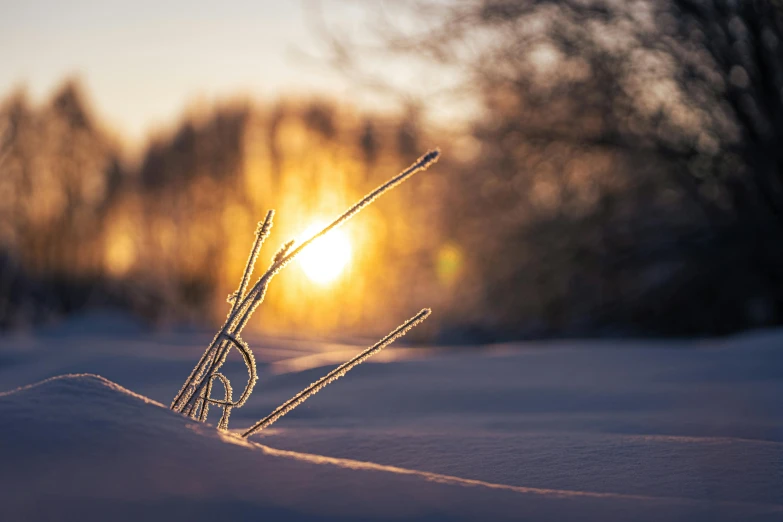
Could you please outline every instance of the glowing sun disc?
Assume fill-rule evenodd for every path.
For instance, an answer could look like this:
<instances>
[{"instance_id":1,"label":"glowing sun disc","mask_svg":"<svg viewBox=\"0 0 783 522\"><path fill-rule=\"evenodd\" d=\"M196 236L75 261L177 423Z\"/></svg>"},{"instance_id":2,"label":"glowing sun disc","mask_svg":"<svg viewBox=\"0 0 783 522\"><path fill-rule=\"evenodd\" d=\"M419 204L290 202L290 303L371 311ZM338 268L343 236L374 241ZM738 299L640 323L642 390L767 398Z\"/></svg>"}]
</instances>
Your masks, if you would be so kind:
<instances>
[{"instance_id":1,"label":"glowing sun disc","mask_svg":"<svg viewBox=\"0 0 783 522\"><path fill-rule=\"evenodd\" d=\"M324 285L332 282L338 278L345 269L350 261L352 253L351 245L347 236L343 231L338 229L330 232L309 245L297 258L299 265L310 280L318 284ZM320 231L325 226L319 223L311 226L302 234L302 238L307 238Z\"/></svg>"}]
</instances>

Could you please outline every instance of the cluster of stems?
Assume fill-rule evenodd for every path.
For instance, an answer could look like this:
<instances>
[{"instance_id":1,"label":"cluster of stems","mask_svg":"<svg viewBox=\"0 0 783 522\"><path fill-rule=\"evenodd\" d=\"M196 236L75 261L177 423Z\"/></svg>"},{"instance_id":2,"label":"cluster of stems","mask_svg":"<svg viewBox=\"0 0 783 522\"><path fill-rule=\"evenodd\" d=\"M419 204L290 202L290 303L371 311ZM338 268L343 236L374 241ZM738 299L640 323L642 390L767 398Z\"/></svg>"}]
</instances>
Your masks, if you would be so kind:
<instances>
[{"instance_id":1,"label":"cluster of stems","mask_svg":"<svg viewBox=\"0 0 783 522\"><path fill-rule=\"evenodd\" d=\"M398 185L416 173L432 165L439 158L439 150L433 150L426 154L405 170L368 194L319 232L295 247L293 241L287 242L277 251L269 267L251 287L250 282L258 256L265 239L270 235L275 211L270 210L258 227L255 240L246 264L238 290L229 297L230 309L225 322L212 341L172 402L171 409L203 422L207 419L210 404L221 407L223 412L217 427L227 429L231 410L245 404L257 382L257 369L252 351L240 335L255 310L263 301L269 284L273 277L314 241L343 224L386 192ZM246 431L242 436L248 436L271 424L322 388L385 347L425 319L430 311L426 309L401 325L377 343L307 388ZM220 371L232 348L237 349L243 358L248 372L248 381L238 399L234 400L230 381ZM212 398L212 390L215 379L220 381L224 389L223 399Z\"/></svg>"}]
</instances>

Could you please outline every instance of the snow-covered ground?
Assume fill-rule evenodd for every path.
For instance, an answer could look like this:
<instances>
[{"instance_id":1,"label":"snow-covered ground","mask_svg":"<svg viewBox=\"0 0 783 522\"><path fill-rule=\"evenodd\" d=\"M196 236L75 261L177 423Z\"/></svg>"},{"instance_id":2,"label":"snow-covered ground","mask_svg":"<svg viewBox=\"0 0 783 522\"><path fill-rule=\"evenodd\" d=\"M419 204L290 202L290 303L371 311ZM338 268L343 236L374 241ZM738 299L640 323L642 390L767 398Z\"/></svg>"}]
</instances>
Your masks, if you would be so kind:
<instances>
[{"instance_id":1,"label":"snow-covered ground","mask_svg":"<svg viewBox=\"0 0 783 522\"><path fill-rule=\"evenodd\" d=\"M0 520L449 520L783 520L783 332L761 332L723 340L679 342L549 342L453 349L391 348L332 385L249 442L190 421L165 409L210 339L213 332L181 331L150 333L124 318L102 313L33 333L0 337ZM364 347L247 337L258 358L260 380L249 403L232 415L231 427L240 430ZM236 389L244 384L244 367L237 360L227 369Z\"/></svg>"}]
</instances>

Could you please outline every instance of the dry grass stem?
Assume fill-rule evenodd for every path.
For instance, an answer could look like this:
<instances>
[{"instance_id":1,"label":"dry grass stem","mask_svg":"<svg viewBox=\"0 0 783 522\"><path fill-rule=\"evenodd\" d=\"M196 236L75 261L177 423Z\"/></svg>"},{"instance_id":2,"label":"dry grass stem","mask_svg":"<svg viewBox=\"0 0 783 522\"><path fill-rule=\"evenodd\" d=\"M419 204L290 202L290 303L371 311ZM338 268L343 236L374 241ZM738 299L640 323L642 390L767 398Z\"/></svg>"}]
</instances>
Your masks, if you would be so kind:
<instances>
[{"instance_id":1,"label":"dry grass stem","mask_svg":"<svg viewBox=\"0 0 783 522\"><path fill-rule=\"evenodd\" d=\"M269 426L294 409L329 384L343 376L349 371L379 352L397 339L403 336L411 329L426 319L431 313L431 309L424 309L391 332L377 343L362 352L352 359L338 367L317 381L313 383L277 408L269 415L244 432L242 436L247 437Z\"/></svg>"},{"instance_id":2,"label":"dry grass stem","mask_svg":"<svg viewBox=\"0 0 783 522\"><path fill-rule=\"evenodd\" d=\"M224 408L219 425L220 429L227 429L230 413L233 408L241 407L251 394L257 380L257 370L252 351L239 336L255 310L263 301L268 286L273 277L314 241L343 224L382 195L418 172L424 170L436 162L440 154L438 150L431 150L402 172L368 194L320 231L294 248L295 241L290 241L281 246L273 258L269 267L251 287L250 281L261 248L273 225L274 211L270 210L259 225L238 290L227 298L231 307L224 324L213 339L172 402L171 409L185 414L200 421L206 421L210 404ZM230 381L219 371L226 360L231 348L236 348L242 356L248 371L248 381L238 400L234 401ZM339 368L351 365L339 375L330 379L304 397L301 402L324 386L387 345L424 319L429 313L429 309L423 311L359 356ZM213 399L211 394L215 378L222 382L225 392L223 400ZM282 416L283 412L265 426Z\"/></svg>"}]
</instances>

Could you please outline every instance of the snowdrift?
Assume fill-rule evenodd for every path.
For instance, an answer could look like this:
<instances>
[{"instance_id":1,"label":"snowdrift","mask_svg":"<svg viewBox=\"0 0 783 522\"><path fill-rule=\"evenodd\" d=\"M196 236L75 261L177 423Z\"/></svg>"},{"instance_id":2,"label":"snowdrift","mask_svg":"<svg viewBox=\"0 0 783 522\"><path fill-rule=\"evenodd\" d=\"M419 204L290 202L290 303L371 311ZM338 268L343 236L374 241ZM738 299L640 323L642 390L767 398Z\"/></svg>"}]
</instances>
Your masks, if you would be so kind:
<instances>
[{"instance_id":1,"label":"snowdrift","mask_svg":"<svg viewBox=\"0 0 783 522\"><path fill-rule=\"evenodd\" d=\"M276 449L196 424L153 401L94 374L62 375L0 394L0 501L3 521L72 520L391 520L711 520L782 520L783 508L778 502L728 501L668 496L590 491L590 480L582 480L585 487L571 490L519 486L360 461ZM771 447L772 466L780 466L778 441L758 442ZM460 451L469 455L476 440L466 433ZM351 454L352 437L346 436L340 446L345 453ZM386 441L394 453L394 437L391 431ZM516 450L525 451L524 438ZM572 472L580 473L578 462Z\"/></svg>"}]
</instances>

